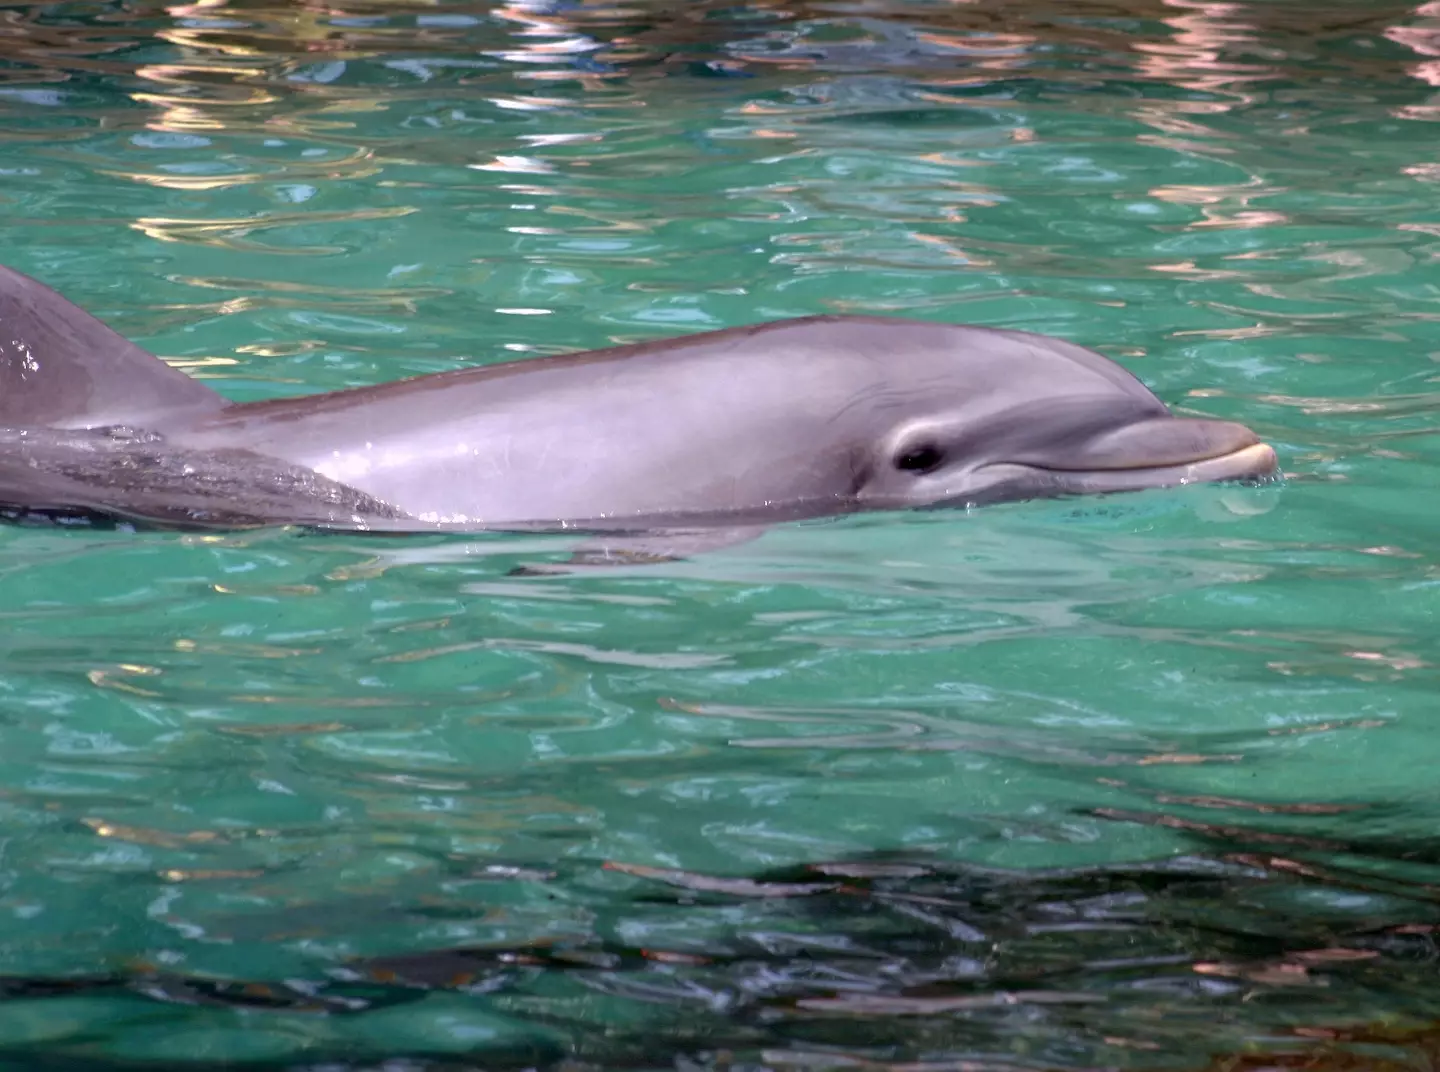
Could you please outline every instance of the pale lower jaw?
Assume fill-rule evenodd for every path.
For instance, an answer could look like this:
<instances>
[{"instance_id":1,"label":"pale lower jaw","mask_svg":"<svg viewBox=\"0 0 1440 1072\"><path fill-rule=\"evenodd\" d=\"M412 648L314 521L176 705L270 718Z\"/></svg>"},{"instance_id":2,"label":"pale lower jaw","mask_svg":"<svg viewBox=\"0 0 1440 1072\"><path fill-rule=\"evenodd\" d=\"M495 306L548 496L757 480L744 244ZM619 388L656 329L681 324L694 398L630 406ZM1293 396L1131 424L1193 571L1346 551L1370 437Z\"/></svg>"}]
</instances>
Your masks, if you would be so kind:
<instances>
[{"instance_id":1,"label":"pale lower jaw","mask_svg":"<svg viewBox=\"0 0 1440 1072\"><path fill-rule=\"evenodd\" d=\"M1060 470L1021 465L1000 464L985 467L985 471L997 473L1007 469L1043 475L1053 481L1058 492L1097 493L1235 480L1259 480L1274 476L1278 465L1276 454L1268 444L1257 443L1226 454L1170 466L1085 470Z\"/></svg>"}]
</instances>

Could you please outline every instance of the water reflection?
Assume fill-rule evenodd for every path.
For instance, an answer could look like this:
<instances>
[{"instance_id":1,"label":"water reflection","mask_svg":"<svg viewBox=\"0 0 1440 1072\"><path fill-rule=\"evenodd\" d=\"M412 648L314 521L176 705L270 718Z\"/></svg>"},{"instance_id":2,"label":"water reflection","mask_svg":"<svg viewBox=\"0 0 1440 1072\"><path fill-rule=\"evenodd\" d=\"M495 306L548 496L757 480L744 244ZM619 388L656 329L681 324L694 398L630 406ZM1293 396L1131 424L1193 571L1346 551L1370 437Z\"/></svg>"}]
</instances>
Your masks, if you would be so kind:
<instances>
[{"instance_id":1,"label":"water reflection","mask_svg":"<svg viewBox=\"0 0 1440 1072\"><path fill-rule=\"evenodd\" d=\"M0 101L19 124L48 97L101 136L135 131L117 162L112 140L63 157L94 175L169 191L129 217L141 237L250 254L334 258L378 241L395 247L394 270L447 275L463 270L465 249L453 242L424 251L403 239L425 229L374 231L373 223L437 210L436 195L466 200L480 264L630 267L614 296L632 328L660 323L712 327L739 317L814 311L815 296L800 282L863 267L885 274L891 297L827 299L842 309L945 313L990 272L1025 294L1036 275L1135 280L1154 273L1162 286L1252 281L1280 267L1304 280L1334 273L1306 265L1287 232L1308 219L1293 168L1328 179L1331 160L1314 149L1311 117L1331 78L1363 83L1381 114L1420 119L1415 79L1394 66L1400 48L1425 53L1431 10L1394 5L1297 11L1285 5L1163 2L1055 7L1043 4L787 6L524 4L403 9L208 2L116 14L101 33L27 8L8 44L17 95ZM706 223L716 250L747 249L776 276L775 294L692 268L674 282L667 235ZM1100 165L1089 147L1053 141L1048 119L1059 100L1157 155L1122 170ZM518 281L486 299L497 315L562 316L574 307L550 292L554 273L536 287ZM1048 222L1049 244L1006 241L1042 212L1056 184L1092 187L1072 225ZM1249 112L1297 146L1289 174L1278 172L1234 124ZM92 60L127 88L125 108L80 93L78 78ZM1253 339L1253 323L1179 327L1215 338ZM695 312L695 295L748 297L721 317ZM498 346L532 353L529 328L504 325ZM599 338L557 328L567 347L637 336L613 330ZM298 270L278 265L244 282L251 292L278 275L294 286ZM725 173L765 167L771 181L726 185ZM1172 243L1138 243L1135 228L1178 235ZM1354 278L1395 270L1372 259ZM146 43L144 63L113 58ZM1422 157L1403 170L1422 178L1432 163ZM1206 242L1205 230L1235 231L1233 240ZM1088 301L1128 301L1083 289Z\"/></svg>"},{"instance_id":2,"label":"water reflection","mask_svg":"<svg viewBox=\"0 0 1440 1072\"><path fill-rule=\"evenodd\" d=\"M614 863L590 871L590 881L608 886L610 907L593 929L541 942L457 945L388 955L338 957L330 970L272 980L188 975L154 966L61 979L13 976L0 981L8 995L40 1003L104 994L134 1012L152 1002L151 1023L183 1024L186 1009L250 1010L249 1027L263 1037L296 1013L328 1013L309 1022L307 1059L345 1062L387 1052L422 1060L449 1051L452 1039L426 1010L445 1009L454 1020L485 1024L466 1048L490 1066L571 1058L606 1066L667 1065L677 1058L700 1067L894 1067L896 1053L924 1052L927 1066L996 1069L1170 1067L1181 1049L1205 1068L1388 1068L1432 1047L1434 1030L1405 996L1422 975L1436 923L1426 884L1312 863L1325 841L1252 827L1191 825L1194 852L1148 867L1016 872L950 865L916 852L822 861L742 877ZM452 890L497 903L580 876L512 867L464 876L451 869ZM270 914L268 926L318 932L384 921L387 904L372 898ZM380 1043L399 1006L426 1028ZM646 1007L645 1023L615 1022L608 1014L619 1001ZM1366 1027L1379 1007L1420 1014L1416 1021ZM265 919L252 911L216 928L237 937ZM1362 1063L1348 1063L1347 1042L1370 1047ZM1425 842L1410 840L1391 847L1433 857ZM300 1056L293 1042L274 1055L282 1061ZM447 907L460 919L462 899Z\"/></svg>"}]
</instances>

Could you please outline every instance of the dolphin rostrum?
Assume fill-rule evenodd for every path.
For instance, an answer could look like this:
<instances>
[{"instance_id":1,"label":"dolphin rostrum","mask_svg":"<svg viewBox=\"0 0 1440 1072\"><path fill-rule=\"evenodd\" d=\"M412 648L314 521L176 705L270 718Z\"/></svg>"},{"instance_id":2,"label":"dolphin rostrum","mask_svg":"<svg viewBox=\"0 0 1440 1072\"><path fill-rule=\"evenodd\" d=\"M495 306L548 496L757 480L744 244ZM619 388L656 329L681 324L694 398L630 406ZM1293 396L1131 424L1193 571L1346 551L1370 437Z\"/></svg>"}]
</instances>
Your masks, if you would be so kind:
<instances>
[{"instance_id":1,"label":"dolphin rostrum","mask_svg":"<svg viewBox=\"0 0 1440 1072\"><path fill-rule=\"evenodd\" d=\"M1276 469L1275 452L1239 423L1176 417L1130 373L1097 353L1058 339L1020 332L873 317L816 316L569 355L518 360L309 396L236 404L126 340L51 289L13 270L0 268L0 502L13 512L74 513L181 526L299 525L395 531L466 529L694 530L879 509L972 504L1268 476Z\"/></svg>"}]
</instances>

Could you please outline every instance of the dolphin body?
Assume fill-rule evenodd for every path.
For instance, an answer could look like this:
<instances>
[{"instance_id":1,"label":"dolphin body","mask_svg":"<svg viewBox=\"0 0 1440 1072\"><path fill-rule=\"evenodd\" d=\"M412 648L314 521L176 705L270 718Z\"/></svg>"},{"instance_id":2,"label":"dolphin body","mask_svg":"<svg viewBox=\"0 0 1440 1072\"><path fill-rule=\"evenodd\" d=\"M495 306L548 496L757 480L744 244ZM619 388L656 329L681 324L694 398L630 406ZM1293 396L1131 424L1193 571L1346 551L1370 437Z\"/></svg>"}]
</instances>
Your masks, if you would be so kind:
<instances>
[{"instance_id":1,"label":"dolphin body","mask_svg":"<svg viewBox=\"0 0 1440 1072\"><path fill-rule=\"evenodd\" d=\"M1267 476L1276 469L1275 452L1239 423L1174 417L1136 378L1101 355L1065 341L1019 332L871 317L817 316L588 352L487 365L323 394L237 405L132 344L40 282L0 267L0 502L13 513L78 514L178 526L300 525L357 530L569 529L638 532L735 527L866 510L972 504Z\"/></svg>"}]
</instances>

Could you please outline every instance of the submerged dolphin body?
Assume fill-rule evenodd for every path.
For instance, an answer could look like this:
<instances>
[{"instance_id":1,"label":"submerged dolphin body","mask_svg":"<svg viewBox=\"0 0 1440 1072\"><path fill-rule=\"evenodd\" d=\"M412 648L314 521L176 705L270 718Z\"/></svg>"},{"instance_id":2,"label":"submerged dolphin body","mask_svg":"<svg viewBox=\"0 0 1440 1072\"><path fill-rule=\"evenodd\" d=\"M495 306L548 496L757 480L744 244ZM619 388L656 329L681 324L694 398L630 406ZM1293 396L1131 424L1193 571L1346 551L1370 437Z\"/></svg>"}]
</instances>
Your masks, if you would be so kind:
<instances>
[{"instance_id":1,"label":"submerged dolphin body","mask_svg":"<svg viewBox=\"0 0 1440 1072\"><path fill-rule=\"evenodd\" d=\"M990 502L1259 477L1275 471L1275 453L1240 424L1174 417L1138 380L1108 359L1074 344L1033 334L883 318L820 316L589 352L488 365L357 389L237 405L127 341L43 284L0 267L0 504L19 510L85 513L162 524L229 526L283 523L397 531L504 528L648 531L748 525L865 510Z\"/></svg>"}]
</instances>

